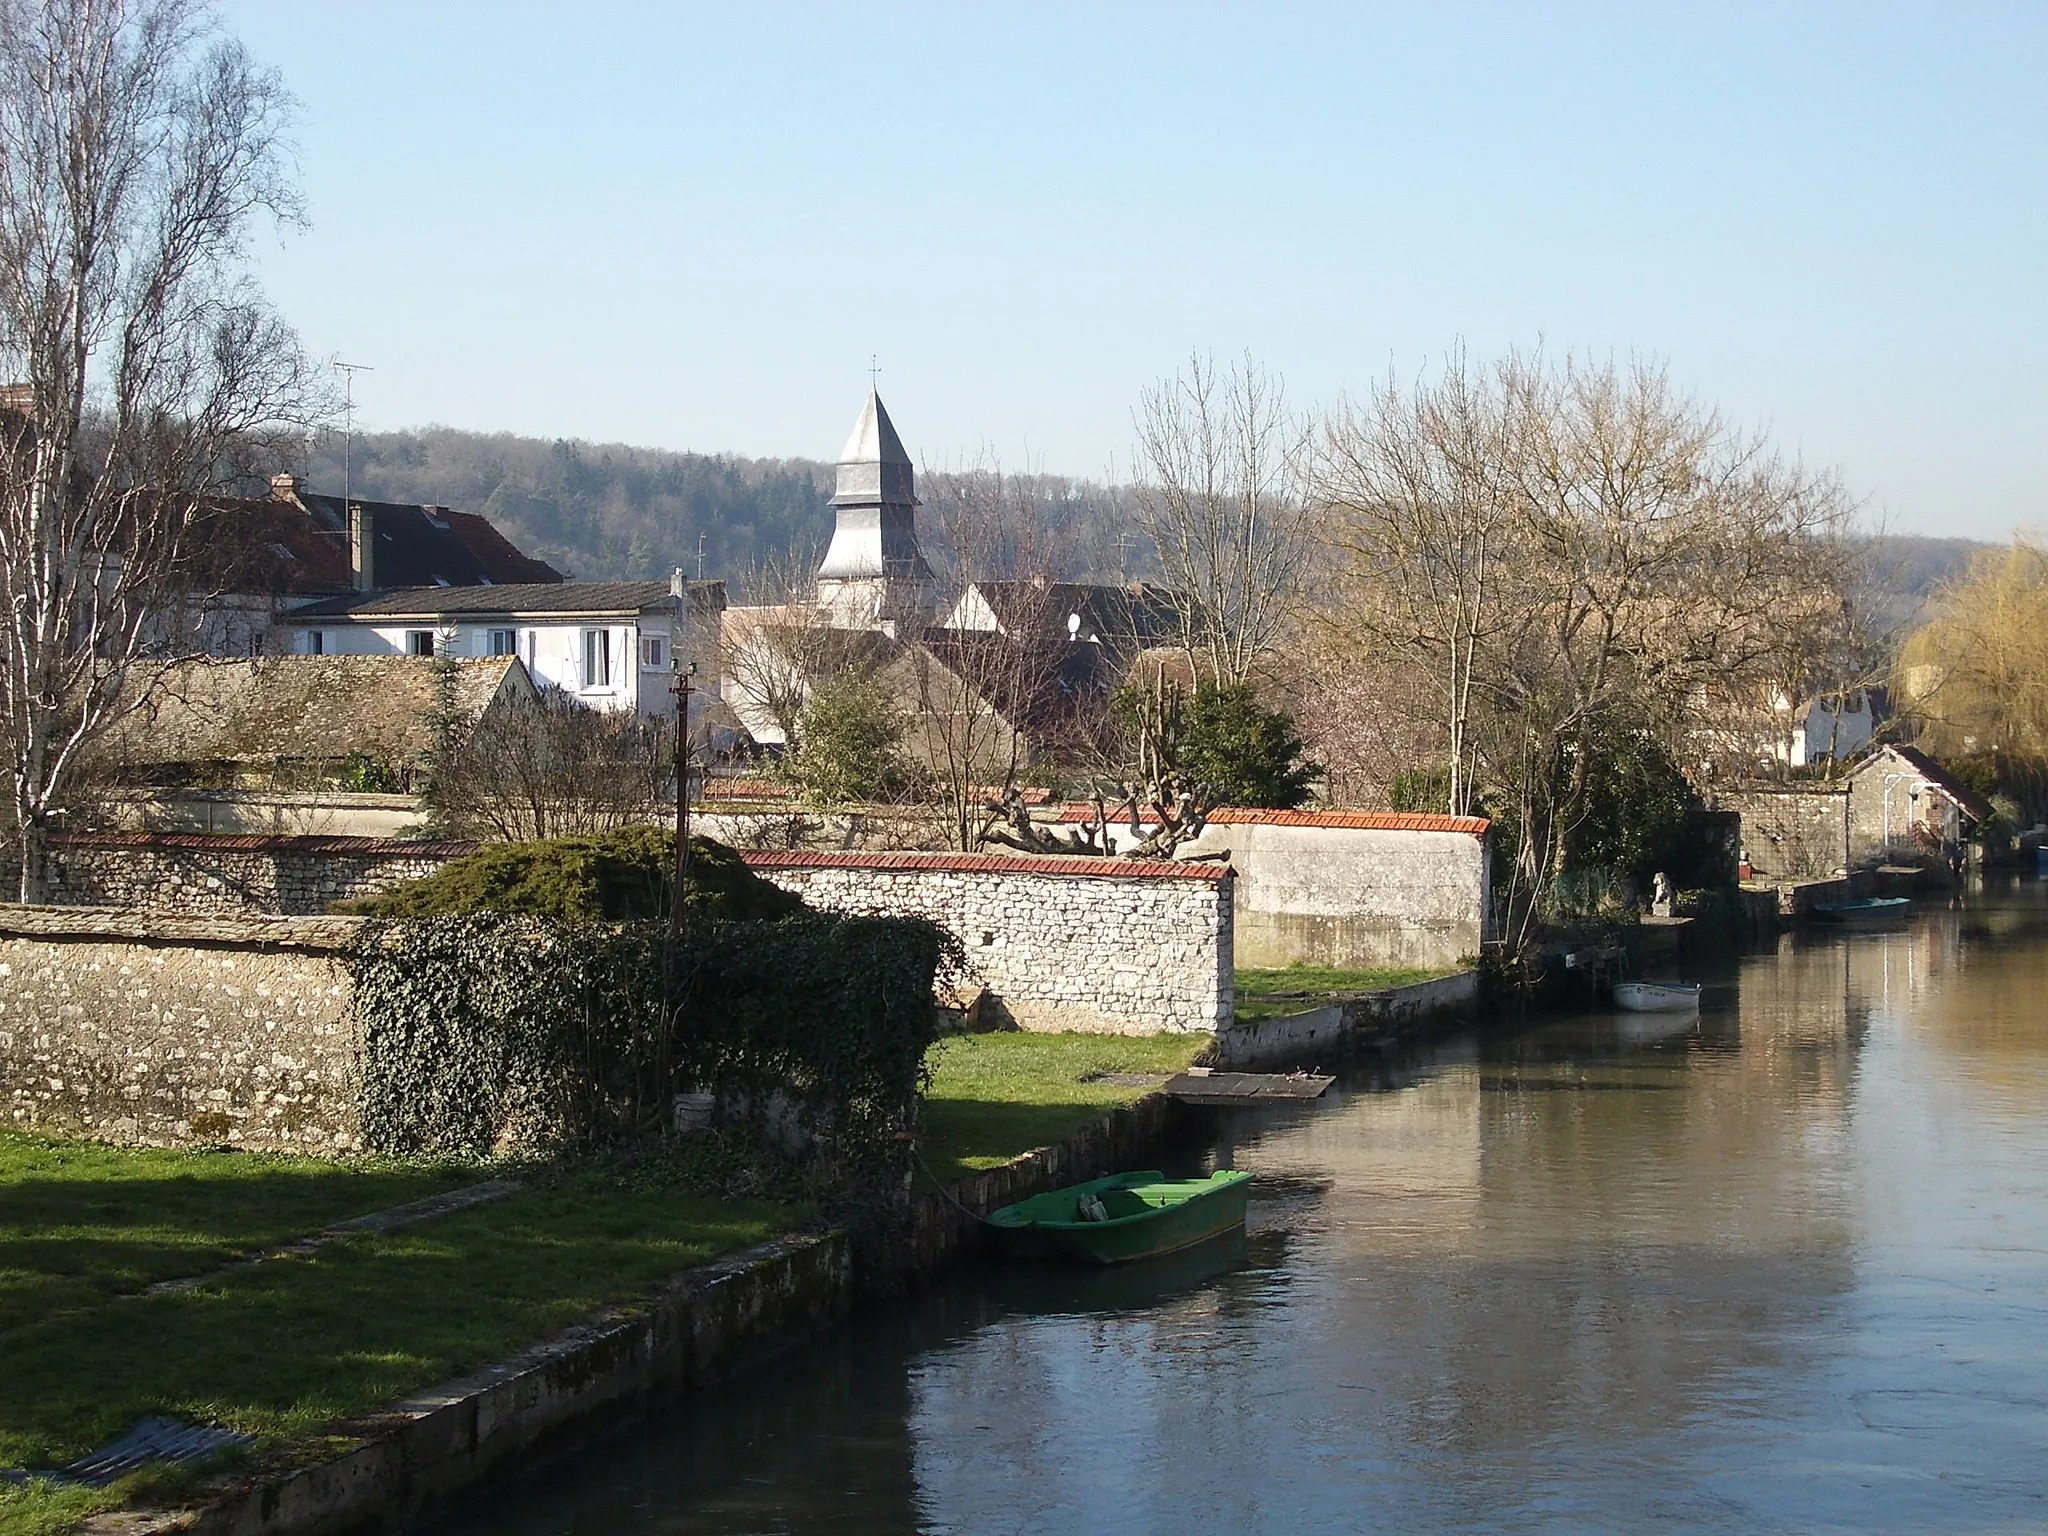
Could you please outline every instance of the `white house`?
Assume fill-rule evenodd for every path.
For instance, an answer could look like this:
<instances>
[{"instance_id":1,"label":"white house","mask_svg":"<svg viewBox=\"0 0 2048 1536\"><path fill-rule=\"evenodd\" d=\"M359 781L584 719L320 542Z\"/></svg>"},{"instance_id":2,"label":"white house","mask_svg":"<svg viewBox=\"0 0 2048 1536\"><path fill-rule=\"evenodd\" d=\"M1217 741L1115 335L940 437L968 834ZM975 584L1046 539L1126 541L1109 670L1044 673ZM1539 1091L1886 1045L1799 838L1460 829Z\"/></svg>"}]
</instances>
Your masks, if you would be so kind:
<instances>
[{"instance_id":1,"label":"white house","mask_svg":"<svg viewBox=\"0 0 2048 1536\"><path fill-rule=\"evenodd\" d=\"M1870 694L1862 689L1841 694L1810 698L1793 711L1790 700L1780 693L1775 701L1781 712L1790 713L1790 726L1785 738L1774 744L1774 755L1791 767L1806 767L1825 761L1845 762L1863 750L1874 738L1876 719Z\"/></svg>"},{"instance_id":2,"label":"white house","mask_svg":"<svg viewBox=\"0 0 2048 1536\"><path fill-rule=\"evenodd\" d=\"M279 622L293 634L293 651L301 655L517 656L538 686L557 686L595 709L672 715L675 664L697 666L697 685L714 694L718 688L717 641L724 600L723 582L686 582L679 571L670 581L528 583L477 587L426 587L364 593L318 601L292 609Z\"/></svg>"}]
</instances>

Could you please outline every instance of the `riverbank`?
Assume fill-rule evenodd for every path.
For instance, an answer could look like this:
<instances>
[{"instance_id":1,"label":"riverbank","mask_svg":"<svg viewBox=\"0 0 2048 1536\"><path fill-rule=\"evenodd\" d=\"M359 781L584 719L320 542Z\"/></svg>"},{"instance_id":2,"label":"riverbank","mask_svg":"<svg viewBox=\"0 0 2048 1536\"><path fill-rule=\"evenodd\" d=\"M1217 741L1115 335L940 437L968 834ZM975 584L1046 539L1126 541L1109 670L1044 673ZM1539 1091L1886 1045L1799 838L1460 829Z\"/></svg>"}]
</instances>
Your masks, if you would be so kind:
<instances>
[{"instance_id":1,"label":"riverbank","mask_svg":"<svg viewBox=\"0 0 2048 1536\"><path fill-rule=\"evenodd\" d=\"M72 1530L324 1530L360 1513L414 1514L497 1478L544 1446L550 1455L845 1316L858 1287L844 1233L794 1231L810 1213L796 1204L706 1200L633 1166L540 1175L538 1184L495 1192L487 1205L384 1227L335 1227L385 1203L447 1200L480 1183L477 1167L343 1163L221 1152L168 1152L0 1134L0 1235L10 1256L0 1291L0 1466L63 1467L159 1414L235 1435L201 1471L152 1468L106 1487L43 1480L0 1490L0 1536ZM1206 1045L1207 1035L1124 1037L1007 1034L956 1038L938 1049L925 1114L929 1161L952 1187L914 1196L906 1261L915 1278L947 1262L976 1234L966 1215L1153 1152L1169 1112L1152 1088ZM81 1518L134 1505L183 1505L212 1492L204 1516Z\"/></svg>"}]
</instances>

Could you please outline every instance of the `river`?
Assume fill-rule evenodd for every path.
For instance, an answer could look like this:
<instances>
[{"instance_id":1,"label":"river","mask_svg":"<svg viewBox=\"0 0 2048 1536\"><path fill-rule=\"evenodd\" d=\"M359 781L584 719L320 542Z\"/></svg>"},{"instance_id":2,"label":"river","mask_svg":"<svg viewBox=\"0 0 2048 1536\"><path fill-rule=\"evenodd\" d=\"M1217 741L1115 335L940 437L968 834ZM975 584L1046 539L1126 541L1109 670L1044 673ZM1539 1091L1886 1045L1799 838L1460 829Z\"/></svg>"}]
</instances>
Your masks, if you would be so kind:
<instances>
[{"instance_id":1,"label":"river","mask_svg":"<svg viewBox=\"0 0 2048 1536\"><path fill-rule=\"evenodd\" d=\"M1793 936L1714 971L1696 1024L1598 1013L1445 1043L1423 1056L1349 1074L1316 1106L1233 1112L1217 1154L1259 1175L1248 1233L1215 1249L1121 1273L966 1269L910 1305L879 1311L475 1507L459 1531L529 1535L1009 1532L1966 1531L2048 1528L2048 891L2030 882L1991 891L1885 931Z\"/></svg>"}]
</instances>

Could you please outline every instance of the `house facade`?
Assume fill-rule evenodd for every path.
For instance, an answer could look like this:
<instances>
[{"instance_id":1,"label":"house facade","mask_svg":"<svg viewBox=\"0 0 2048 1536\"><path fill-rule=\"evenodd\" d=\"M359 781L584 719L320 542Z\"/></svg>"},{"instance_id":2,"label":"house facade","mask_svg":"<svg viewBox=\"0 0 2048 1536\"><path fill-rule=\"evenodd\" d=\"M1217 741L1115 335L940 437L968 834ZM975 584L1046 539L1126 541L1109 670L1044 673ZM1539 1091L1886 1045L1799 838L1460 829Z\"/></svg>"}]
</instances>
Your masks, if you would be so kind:
<instances>
[{"instance_id":1,"label":"house facade","mask_svg":"<svg viewBox=\"0 0 2048 1536\"><path fill-rule=\"evenodd\" d=\"M1848 774L1848 839L1852 865L1911 862L1958 857L1960 848L1993 813L1989 805L1923 753L1909 746L1888 744L1877 748L1854 766Z\"/></svg>"},{"instance_id":2,"label":"house facade","mask_svg":"<svg viewBox=\"0 0 2048 1536\"><path fill-rule=\"evenodd\" d=\"M563 582L461 587L420 587L355 594L302 604L279 617L295 654L477 658L516 657L537 686L559 688L595 710L655 716L673 715L675 673L696 666L699 687L716 692L717 635L725 598L723 582L686 582L678 571L668 582Z\"/></svg>"},{"instance_id":3,"label":"house facade","mask_svg":"<svg viewBox=\"0 0 2048 1536\"><path fill-rule=\"evenodd\" d=\"M218 498L199 508L191 537L190 612L182 617L204 652L223 659L298 652L299 636L283 619L301 605L387 589L495 587L560 584L564 578L550 566L521 553L486 518L435 505L374 502L314 494L297 475L274 475L268 498Z\"/></svg>"}]
</instances>

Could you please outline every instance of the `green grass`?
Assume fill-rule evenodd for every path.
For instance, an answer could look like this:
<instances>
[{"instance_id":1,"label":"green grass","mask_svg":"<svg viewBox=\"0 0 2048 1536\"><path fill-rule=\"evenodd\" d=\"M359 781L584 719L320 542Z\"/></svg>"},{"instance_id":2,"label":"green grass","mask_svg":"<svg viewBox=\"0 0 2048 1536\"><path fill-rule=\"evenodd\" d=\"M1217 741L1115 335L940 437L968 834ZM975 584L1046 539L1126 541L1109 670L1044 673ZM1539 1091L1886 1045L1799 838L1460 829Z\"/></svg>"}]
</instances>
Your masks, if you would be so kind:
<instances>
[{"instance_id":1,"label":"green grass","mask_svg":"<svg viewBox=\"0 0 2048 1536\"><path fill-rule=\"evenodd\" d=\"M1171 1074L1187 1066L1212 1039L1206 1032L1138 1037L1004 1032L950 1037L934 1046L928 1059L934 1074L921 1114L925 1158L937 1178L948 1181L1055 1142L1103 1112L1142 1097L1150 1089L1099 1081L1101 1073Z\"/></svg>"},{"instance_id":2,"label":"green grass","mask_svg":"<svg viewBox=\"0 0 2048 1536\"><path fill-rule=\"evenodd\" d=\"M208 1150L182 1151L128 1148L0 1131L0 1334L64 1312L99 1306L118 1293L135 1291L159 1280L201 1273L347 1218L399 1205L490 1176L473 1165L339 1161Z\"/></svg>"},{"instance_id":3,"label":"green grass","mask_svg":"<svg viewBox=\"0 0 2048 1536\"><path fill-rule=\"evenodd\" d=\"M599 1306L631 1298L655 1279L785 1230L810 1214L792 1205L714 1200L666 1187L637 1187L630 1177L593 1171L524 1192L501 1202L385 1234L351 1236L306 1256L279 1259L173 1294L106 1303L91 1312L54 1316L0 1333L0 1465L57 1466L112 1438L147 1413L166 1413L272 1439L300 1437L518 1351Z\"/></svg>"},{"instance_id":4,"label":"green grass","mask_svg":"<svg viewBox=\"0 0 2048 1536\"><path fill-rule=\"evenodd\" d=\"M1351 969L1298 964L1279 969L1238 969L1235 973L1236 1004L1234 1017L1243 1022L1307 1011L1333 999L1393 988L1450 974L1455 968L1385 968Z\"/></svg>"}]
</instances>

